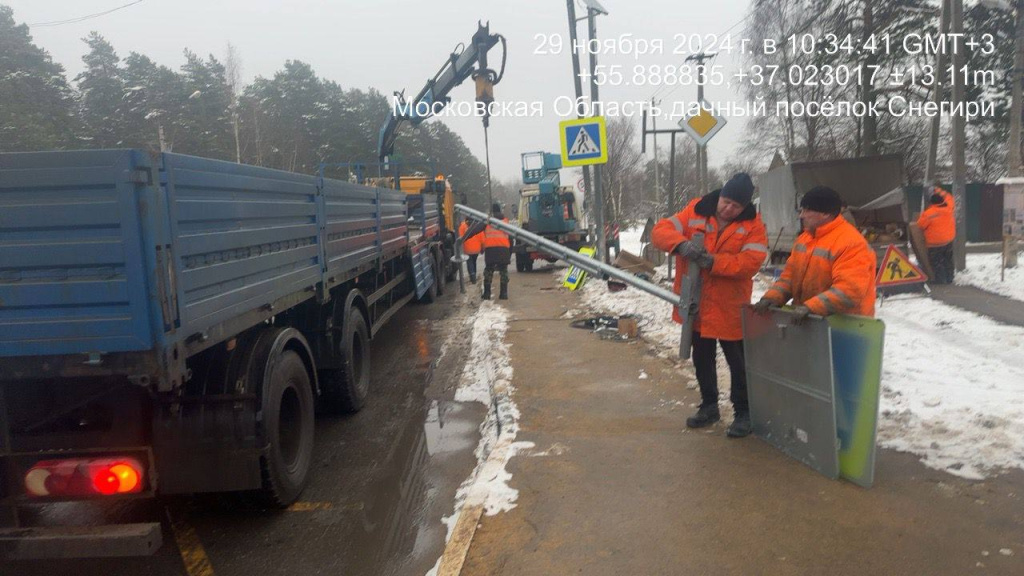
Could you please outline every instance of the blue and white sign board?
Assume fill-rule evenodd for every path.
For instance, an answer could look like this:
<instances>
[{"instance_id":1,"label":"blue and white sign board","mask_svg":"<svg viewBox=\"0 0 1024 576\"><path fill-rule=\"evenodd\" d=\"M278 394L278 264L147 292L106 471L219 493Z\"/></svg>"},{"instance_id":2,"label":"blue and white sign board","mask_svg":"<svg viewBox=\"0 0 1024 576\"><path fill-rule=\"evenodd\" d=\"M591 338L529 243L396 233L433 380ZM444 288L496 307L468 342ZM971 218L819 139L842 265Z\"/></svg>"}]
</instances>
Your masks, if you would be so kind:
<instances>
[{"instance_id":1,"label":"blue and white sign board","mask_svg":"<svg viewBox=\"0 0 1024 576\"><path fill-rule=\"evenodd\" d=\"M560 131L562 166L567 167L607 163L608 158L607 141L607 131L604 117L577 119L560 122Z\"/></svg>"}]
</instances>

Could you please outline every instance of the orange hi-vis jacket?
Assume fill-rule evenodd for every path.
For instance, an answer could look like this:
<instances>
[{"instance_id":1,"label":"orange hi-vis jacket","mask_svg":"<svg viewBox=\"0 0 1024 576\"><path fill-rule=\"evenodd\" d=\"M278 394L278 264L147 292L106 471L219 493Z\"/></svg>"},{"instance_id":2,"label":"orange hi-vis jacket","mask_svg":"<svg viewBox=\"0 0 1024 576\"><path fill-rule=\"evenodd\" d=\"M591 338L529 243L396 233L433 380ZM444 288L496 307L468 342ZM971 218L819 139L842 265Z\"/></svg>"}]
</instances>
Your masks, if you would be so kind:
<instances>
[{"instance_id":1,"label":"orange hi-vis jacket","mask_svg":"<svg viewBox=\"0 0 1024 576\"><path fill-rule=\"evenodd\" d=\"M463 253L469 255L479 255L483 248L483 240L482 233L481 233L465 240L463 244ZM458 236L461 238L467 231L469 227L468 222L464 221L459 225Z\"/></svg>"},{"instance_id":2,"label":"orange hi-vis jacket","mask_svg":"<svg viewBox=\"0 0 1024 576\"><path fill-rule=\"evenodd\" d=\"M482 242L484 248L511 248L511 243L509 238L506 233L489 225L487 225L482 234ZM508 222L508 218L503 218L502 222Z\"/></svg>"},{"instance_id":3,"label":"orange hi-vis jacket","mask_svg":"<svg viewBox=\"0 0 1024 576\"><path fill-rule=\"evenodd\" d=\"M652 242L659 249L672 253L678 245L699 232L704 234L704 246L714 258L712 267L701 271L701 296L694 328L702 337L731 341L742 340L741 309L751 301L752 279L768 254L765 226L753 205L749 205L734 221L722 226L715 217L720 193L715 191L691 202L679 213L656 224L652 232ZM688 261L676 254L676 276L674 284L675 293L680 293L682 279L686 274ZM678 309L673 310L673 321L682 322Z\"/></svg>"},{"instance_id":4,"label":"orange hi-vis jacket","mask_svg":"<svg viewBox=\"0 0 1024 576\"><path fill-rule=\"evenodd\" d=\"M876 255L860 232L840 216L815 230L813 235L807 231L802 232L797 239L781 276L763 297L779 305L784 304L792 298L794 305L804 305L817 315L852 314L874 317L875 298Z\"/></svg>"},{"instance_id":5,"label":"orange hi-vis jacket","mask_svg":"<svg viewBox=\"0 0 1024 576\"><path fill-rule=\"evenodd\" d=\"M944 200L941 204L931 204L920 216L917 223L924 235L925 241L928 247L938 247L947 245L955 240L956 230L954 203L952 195L940 188L936 188L936 193L940 194Z\"/></svg>"}]
</instances>

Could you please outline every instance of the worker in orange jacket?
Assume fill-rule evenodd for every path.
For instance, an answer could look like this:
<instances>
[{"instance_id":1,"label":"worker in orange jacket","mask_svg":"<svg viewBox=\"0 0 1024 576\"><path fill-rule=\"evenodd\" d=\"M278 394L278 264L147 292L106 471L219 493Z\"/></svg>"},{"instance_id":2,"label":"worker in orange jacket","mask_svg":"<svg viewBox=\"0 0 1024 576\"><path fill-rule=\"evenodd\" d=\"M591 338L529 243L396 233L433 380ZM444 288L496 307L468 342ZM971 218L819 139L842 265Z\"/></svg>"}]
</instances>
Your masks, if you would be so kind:
<instances>
[{"instance_id":1,"label":"worker in orange jacket","mask_svg":"<svg viewBox=\"0 0 1024 576\"><path fill-rule=\"evenodd\" d=\"M673 290L678 294L690 260L701 266L701 294L697 317L693 323L692 356L702 400L697 413L686 421L687 427L698 428L709 426L720 420L716 364L716 343L721 346L730 370L731 383L730 400L734 406L735 417L727 432L730 437L748 436L751 432L742 337L741 309L751 301L752 278L766 258L768 251L765 227L751 202L754 186L748 174L740 173L732 177L722 188L692 201L680 212L657 223L652 232L652 242L659 249L676 254L676 275ZM691 240L696 233L704 234L703 244ZM673 310L673 321L683 322L678 309Z\"/></svg>"},{"instance_id":2,"label":"worker in orange jacket","mask_svg":"<svg viewBox=\"0 0 1024 576\"><path fill-rule=\"evenodd\" d=\"M467 258L466 264L469 277L471 283L475 284L477 275L477 259L482 249L483 240L482 233L480 233L467 239L463 243L462 251ZM459 227L458 234L460 238L468 231L470 221L469 217L465 217Z\"/></svg>"},{"instance_id":3,"label":"worker in orange jacket","mask_svg":"<svg viewBox=\"0 0 1024 576\"><path fill-rule=\"evenodd\" d=\"M800 201L800 219L803 229L792 248L791 254L780 277L754 307L755 312L764 314L771 306L780 306L792 299L798 324L810 315L853 314L874 317L875 299L876 255L865 239L856 228L840 217L842 202L837 192L828 187L818 186L807 192Z\"/></svg>"},{"instance_id":4,"label":"worker in orange jacket","mask_svg":"<svg viewBox=\"0 0 1024 576\"><path fill-rule=\"evenodd\" d=\"M476 222L461 237L463 242L479 234L481 236L485 262L482 299L489 300L491 296L491 289L494 272L498 272L500 277L500 286L499 299L508 300L508 288L509 278L507 268L511 260L511 242L509 236L503 231L484 222ZM490 216L507 223L508 219L504 217L499 203L493 203Z\"/></svg>"},{"instance_id":5,"label":"worker in orange jacket","mask_svg":"<svg viewBox=\"0 0 1024 576\"><path fill-rule=\"evenodd\" d=\"M928 250L928 255L935 277L931 280L937 284L948 284L953 282L955 271L953 260L953 244L956 234L956 227L953 197L949 192L939 187L935 187L935 191L930 198L930 205L920 216L917 223L923 233Z\"/></svg>"}]
</instances>

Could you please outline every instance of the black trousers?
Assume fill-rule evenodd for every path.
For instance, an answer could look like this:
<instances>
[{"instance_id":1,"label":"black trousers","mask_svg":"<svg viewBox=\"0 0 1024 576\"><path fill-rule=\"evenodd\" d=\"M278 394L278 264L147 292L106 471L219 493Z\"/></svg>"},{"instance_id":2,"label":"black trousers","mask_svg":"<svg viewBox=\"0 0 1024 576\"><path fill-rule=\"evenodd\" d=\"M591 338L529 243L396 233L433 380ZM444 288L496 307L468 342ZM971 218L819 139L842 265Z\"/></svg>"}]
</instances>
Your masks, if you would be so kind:
<instances>
[{"instance_id":1,"label":"black trousers","mask_svg":"<svg viewBox=\"0 0 1024 576\"><path fill-rule=\"evenodd\" d=\"M730 341L701 337L700 333L695 331L693 335L692 350L692 358L702 398L701 406L717 406L719 393L717 382L716 355L716 344L720 344L730 370L731 384L730 399L737 413L749 412L743 345L743 340Z\"/></svg>"},{"instance_id":2,"label":"black trousers","mask_svg":"<svg viewBox=\"0 0 1024 576\"><path fill-rule=\"evenodd\" d=\"M928 248L928 255L935 277L931 280L936 284L949 284L953 282L955 270L955 266L953 260L953 242L943 246Z\"/></svg>"}]
</instances>

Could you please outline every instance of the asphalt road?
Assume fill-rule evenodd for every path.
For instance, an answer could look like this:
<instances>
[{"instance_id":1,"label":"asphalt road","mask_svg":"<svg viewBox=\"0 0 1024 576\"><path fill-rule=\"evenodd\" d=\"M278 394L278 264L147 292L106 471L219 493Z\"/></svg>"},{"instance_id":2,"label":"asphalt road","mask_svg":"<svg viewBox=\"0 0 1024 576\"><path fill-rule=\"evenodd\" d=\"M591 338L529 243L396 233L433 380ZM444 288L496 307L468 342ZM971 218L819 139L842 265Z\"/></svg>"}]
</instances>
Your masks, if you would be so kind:
<instances>
[{"instance_id":1,"label":"asphalt road","mask_svg":"<svg viewBox=\"0 0 1024 576\"><path fill-rule=\"evenodd\" d=\"M211 496L126 502L103 506L75 504L41 508L39 520L72 524L162 521L164 544L153 557L140 558L13 562L0 565L0 574L39 575L181 575L198 576L300 574L365 575L425 574L443 553L446 529L440 519L453 513L456 490L477 464L473 452L479 440L478 426L486 414L484 405L451 402L470 341L464 325L467 296L459 296L455 285L450 283L448 293L431 306L406 306L375 338L372 347L372 398L364 410L352 416L318 420L312 477L299 502L287 511L270 511L247 508L235 499Z\"/></svg>"}]
</instances>

